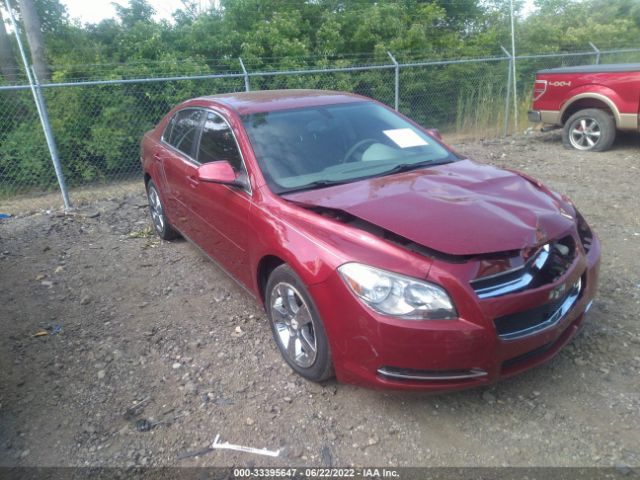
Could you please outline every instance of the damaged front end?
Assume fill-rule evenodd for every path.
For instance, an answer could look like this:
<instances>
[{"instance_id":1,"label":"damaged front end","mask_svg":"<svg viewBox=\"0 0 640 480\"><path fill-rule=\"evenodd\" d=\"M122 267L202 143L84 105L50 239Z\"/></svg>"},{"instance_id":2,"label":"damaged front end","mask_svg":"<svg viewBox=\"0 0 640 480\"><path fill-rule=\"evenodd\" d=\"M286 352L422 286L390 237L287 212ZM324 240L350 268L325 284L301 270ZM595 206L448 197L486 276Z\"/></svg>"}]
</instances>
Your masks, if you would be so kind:
<instances>
[{"instance_id":1,"label":"damaged front end","mask_svg":"<svg viewBox=\"0 0 640 480\"><path fill-rule=\"evenodd\" d=\"M575 232L541 244L529 246L519 250L470 255L455 255L439 251L420 244L386 229L341 210L317 206L304 206L304 208L322 216L377 237L403 249L430 259L452 264L464 264L473 265L469 282L479 299L485 299L498 297L540 287L557 281L572 267L581 248L587 254L593 241L593 233L580 214L576 212L576 225Z\"/></svg>"},{"instance_id":2,"label":"damaged front end","mask_svg":"<svg viewBox=\"0 0 640 480\"><path fill-rule=\"evenodd\" d=\"M439 237L432 245L449 245L442 237L453 234L451 224L440 230L427 223L422 224L421 230L398 222L372 222L356 214L359 209L344 201L344 208L333 208L323 205L324 199L311 202L298 197L286 199L313 216L304 215L336 249L347 244L353 254L344 261L357 261L423 280L439 286L447 293L456 312L455 318L411 320L379 312L355 298L338 274L311 289L319 301L331 337L338 379L345 382L406 389L449 390L484 385L540 364L551 358L574 337L581 327L596 291L600 252L598 240L580 214L569 204L564 204L554 218L548 210L539 214L539 224L522 212L511 220L520 233L542 231L541 235L529 235L530 242L520 243L520 248L482 252L475 244L466 250L474 253L455 254L451 252L464 250L459 243L447 252L414 239ZM378 212L368 210L368 219L374 218ZM414 240L400 234L401 230L410 233ZM500 244L493 240L492 248ZM488 244L486 235L481 241Z\"/></svg>"},{"instance_id":3,"label":"damaged front end","mask_svg":"<svg viewBox=\"0 0 640 480\"><path fill-rule=\"evenodd\" d=\"M462 263L467 261L474 256L466 255L453 255L438 251L417 243L382 227L357 217L345 211L341 210L317 206L309 206L298 204L302 207L324 217L363 231L386 241L394 245L414 253L433 259L438 259L452 263Z\"/></svg>"}]
</instances>

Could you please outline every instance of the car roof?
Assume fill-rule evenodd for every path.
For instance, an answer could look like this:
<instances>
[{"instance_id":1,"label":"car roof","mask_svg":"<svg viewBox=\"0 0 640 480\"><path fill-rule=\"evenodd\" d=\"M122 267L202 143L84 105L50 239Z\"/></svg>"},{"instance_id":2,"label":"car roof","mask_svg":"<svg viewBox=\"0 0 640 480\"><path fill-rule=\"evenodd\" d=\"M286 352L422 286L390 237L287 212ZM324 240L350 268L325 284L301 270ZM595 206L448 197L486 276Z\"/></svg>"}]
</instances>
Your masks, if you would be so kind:
<instances>
[{"instance_id":1,"label":"car roof","mask_svg":"<svg viewBox=\"0 0 640 480\"><path fill-rule=\"evenodd\" d=\"M300 89L289 89L287 90L269 90L231 93L200 97L196 100L226 105L241 115L266 112L315 106L369 101L371 99L354 94L343 92L322 90Z\"/></svg>"}]
</instances>

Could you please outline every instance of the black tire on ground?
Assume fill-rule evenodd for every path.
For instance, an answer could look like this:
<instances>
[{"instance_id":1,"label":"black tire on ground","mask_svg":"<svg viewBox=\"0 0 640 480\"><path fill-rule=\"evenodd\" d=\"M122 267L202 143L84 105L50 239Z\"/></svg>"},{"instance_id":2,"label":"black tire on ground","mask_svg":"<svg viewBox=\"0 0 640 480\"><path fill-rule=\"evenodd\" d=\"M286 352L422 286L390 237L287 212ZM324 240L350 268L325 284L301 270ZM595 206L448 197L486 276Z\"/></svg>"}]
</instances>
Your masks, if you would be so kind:
<instances>
[{"instance_id":1,"label":"black tire on ground","mask_svg":"<svg viewBox=\"0 0 640 480\"><path fill-rule=\"evenodd\" d=\"M172 240L180 236L178 232L171 226L165 214L165 210L160 197L156 186L152 179L147 184L147 195L149 203L150 214L153 226L156 233L162 240Z\"/></svg>"},{"instance_id":2,"label":"black tire on ground","mask_svg":"<svg viewBox=\"0 0 640 480\"><path fill-rule=\"evenodd\" d=\"M601 109L594 108L592 109L583 109L573 114L564 125L562 137L564 146L569 149L577 149L583 151L601 152L609 149L614 142L616 135L616 128L614 119L609 113Z\"/></svg>"},{"instance_id":3,"label":"black tire on ground","mask_svg":"<svg viewBox=\"0 0 640 480\"><path fill-rule=\"evenodd\" d=\"M315 382L321 382L327 380L334 375L331 357L331 351L323 323L312 299L308 293L302 281L289 265L283 264L276 268L269 277L265 291L265 305L275 341L283 357L292 369L305 378Z\"/></svg>"}]
</instances>

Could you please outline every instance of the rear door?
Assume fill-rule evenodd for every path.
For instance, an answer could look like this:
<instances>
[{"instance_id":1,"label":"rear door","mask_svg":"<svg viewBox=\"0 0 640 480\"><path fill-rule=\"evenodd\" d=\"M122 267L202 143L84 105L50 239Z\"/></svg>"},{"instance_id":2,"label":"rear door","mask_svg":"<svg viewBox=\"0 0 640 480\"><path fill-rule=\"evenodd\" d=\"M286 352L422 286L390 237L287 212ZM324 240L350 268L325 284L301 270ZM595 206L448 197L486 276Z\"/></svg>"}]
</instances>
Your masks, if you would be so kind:
<instances>
[{"instance_id":1,"label":"rear door","mask_svg":"<svg viewBox=\"0 0 640 480\"><path fill-rule=\"evenodd\" d=\"M173 214L171 219L175 227L190 238L194 235L194 225L188 205L192 189L195 188L198 163L194 158L205 113L201 108L187 108L177 112L171 121L163 139L164 149L161 160L166 180L169 206Z\"/></svg>"}]
</instances>

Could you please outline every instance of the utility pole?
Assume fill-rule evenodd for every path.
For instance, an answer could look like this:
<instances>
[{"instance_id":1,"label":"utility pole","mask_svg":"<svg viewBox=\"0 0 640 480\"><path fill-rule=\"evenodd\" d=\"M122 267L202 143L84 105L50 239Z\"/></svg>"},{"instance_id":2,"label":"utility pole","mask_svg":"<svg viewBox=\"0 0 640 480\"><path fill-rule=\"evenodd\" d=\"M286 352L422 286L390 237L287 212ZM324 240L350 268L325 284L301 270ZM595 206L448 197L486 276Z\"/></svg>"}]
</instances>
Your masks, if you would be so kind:
<instances>
[{"instance_id":1,"label":"utility pole","mask_svg":"<svg viewBox=\"0 0 640 480\"><path fill-rule=\"evenodd\" d=\"M45 55L44 39L43 39L41 23L33 0L19 0L20 12L24 25L32 61L39 82L46 82L50 81L51 77L50 71L48 67Z\"/></svg>"},{"instance_id":2,"label":"utility pole","mask_svg":"<svg viewBox=\"0 0 640 480\"><path fill-rule=\"evenodd\" d=\"M514 135L518 130L518 98L517 91L516 68L516 60L515 39L514 16L513 0L510 0L510 11L511 33L511 50L512 62L511 60L512 70L513 93L514 119Z\"/></svg>"},{"instance_id":3,"label":"utility pole","mask_svg":"<svg viewBox=\"0 0 640 480\"><path fill-rule=\"evenodd\" d=\"M9 36L6 29L1 8L0 11L0 71L5 80L9 83L17 83L18 79L18 67L13 52Z\"/></svg>"},{"instance_id":4,"label":"utility pole","mask_svg":"<svg viewBox=\"0 0 640 480\"><path fill-rule=\"evenodd\" d=\"M13 13L10 0L5 0L18 48L29 84L36 106L52 161L63 199L65 211L71 210L71 204L67 190L64 176L60 162L56 143L54 138L49 119L45 101L35 68L32 71L27 58L26 53L21 41L19 28Z\"/></svg>"}]
</instances>

